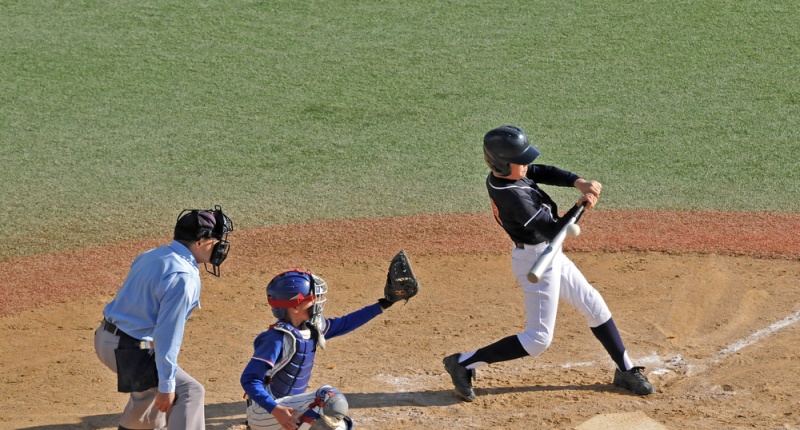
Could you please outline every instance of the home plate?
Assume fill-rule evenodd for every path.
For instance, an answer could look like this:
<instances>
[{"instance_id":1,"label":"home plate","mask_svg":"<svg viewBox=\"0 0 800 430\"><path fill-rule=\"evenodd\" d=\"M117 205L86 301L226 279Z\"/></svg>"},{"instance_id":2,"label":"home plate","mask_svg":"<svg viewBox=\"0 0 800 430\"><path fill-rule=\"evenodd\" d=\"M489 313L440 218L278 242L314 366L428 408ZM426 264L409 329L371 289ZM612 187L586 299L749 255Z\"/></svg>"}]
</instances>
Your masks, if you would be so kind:
<instances>
[{"instance_id":1,"label":"home plate","mask_svg":"<svg viewBox=\"0 0 800 430\"><path fill-rule=\"evenodd\" d=\"M641 412L605 414L596 416L576 427L575 430L668 430L668 428L650 418L645 414Z\"/></svg>"}]
</instances>

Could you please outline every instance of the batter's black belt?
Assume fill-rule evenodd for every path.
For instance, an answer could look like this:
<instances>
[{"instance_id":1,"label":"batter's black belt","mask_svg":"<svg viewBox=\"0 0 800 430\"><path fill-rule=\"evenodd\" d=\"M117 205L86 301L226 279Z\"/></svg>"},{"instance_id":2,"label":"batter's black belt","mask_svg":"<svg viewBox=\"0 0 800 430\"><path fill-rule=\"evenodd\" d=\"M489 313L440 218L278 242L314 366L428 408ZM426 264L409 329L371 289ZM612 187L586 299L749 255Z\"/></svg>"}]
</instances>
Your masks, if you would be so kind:
<instances>
[{"instance_id":1,"label":"batter's black belt","mask_svg":"<svg viewBox=\"0 0 800 430\"><path fill-rule=\"evenodd\" d=\"M542 242L534 244L528 244L520 242L515 242L515 247L518 249L525 249L526 245L529 246L537 246L542 243Z\"/></svg>"}]
</instances>

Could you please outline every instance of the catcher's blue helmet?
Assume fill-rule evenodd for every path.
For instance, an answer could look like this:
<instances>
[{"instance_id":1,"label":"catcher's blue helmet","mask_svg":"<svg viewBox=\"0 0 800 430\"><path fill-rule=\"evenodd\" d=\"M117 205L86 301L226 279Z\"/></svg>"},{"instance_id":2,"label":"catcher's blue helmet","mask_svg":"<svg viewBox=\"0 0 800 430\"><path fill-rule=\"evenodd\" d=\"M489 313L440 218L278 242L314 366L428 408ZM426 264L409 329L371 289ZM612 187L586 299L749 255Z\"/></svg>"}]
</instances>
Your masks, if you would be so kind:
<instances>
[{"instance_id":1,"label":"catcher's blue helmet","mask_svg":"<svg viewBox=\"0 0 800 430\"><path fill-rule=\"evenodd\" d=\"M268 284L266 290L267 298L273 314L277 319L284 319L286 315L286 309L295 307L305 302L314 300L314 304L310 311L310 320L322 313L326 300L325 295L328 289L326 282L320 277L306 271L291 269L275 276Z\"/></svg>"},{"instance_id":2,"label":"catcher's blue helmet","mask_svg":"<svg viewBox=\"0 0 800 430\"><path fill-rule=\"evenodd\" d=\"M509 125L505 125L500 127L493 129L486 133L483 140L484 152L484 158L486 163L493 172L500 176L507 176L511 174L510 164L526 165L531 163L540 155L540 151L531 145L529 143L526 135L521 128Z\"/></svg>"}]
</instances>

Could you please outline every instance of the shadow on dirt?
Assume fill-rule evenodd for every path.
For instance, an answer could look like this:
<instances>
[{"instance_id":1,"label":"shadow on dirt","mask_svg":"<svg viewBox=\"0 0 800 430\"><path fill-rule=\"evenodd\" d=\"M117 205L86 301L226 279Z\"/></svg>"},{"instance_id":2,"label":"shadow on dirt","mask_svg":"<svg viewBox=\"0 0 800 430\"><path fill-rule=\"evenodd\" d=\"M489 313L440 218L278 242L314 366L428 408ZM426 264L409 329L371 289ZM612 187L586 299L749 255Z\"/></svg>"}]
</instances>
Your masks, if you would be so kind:
<instances>
[{"instance_id":1,"label":"shadow on dirt","mask_svg":"<svg viewBox=\"0 0 800 430\"><path fill-rule=\"evenodd\" d=\"M475 392L478 397L485 395L499 395L513 393L536 392L574 391L594 391L602 393L605 392L612 392L627 393L627 391L619 389L609 384L593 384L589 385L542 385L522 387L511 387L489 388L484 389L476 388Z\"/></svg>"},{"instance_id":2,"label":"shadow on dirt","mask_svg":"<svg viewBox=\"0 0 800 430\"><path fill-rule=\"evenodd\" d=\"M461 402L454 394L452 390L425 390L427 391L382 393L345 393L351 409L366 408L381 408L403 406L450 406ZM594 384L590 385L564 385L560 386L546 385L515 387L485 388L475 388L477 397L514 393L560 391L574 391L623 392L608 384Z\"/></svg>"},{"instance_id":3,"label":"shadow on dirt","mask_svg":"<svg viewBox=\"0 0 800 430\"><path fill-rule=\"evenodd\" d=\"M427 390L412 392L372 393L346 393L350 409L371 408L385 408L409 406L434 407L452 406L461 402L450 390ZM224 429L244 427L245 419L245 401L227 403L210 404L205 407L207 429ZM480 397L513 393L563 391L580 391L615 392L619 390L610 385L604 384L594 384L590 385L548 385L476 389L476 394ZM27 427L21 427L20 430L80 430L117 429L119 414L103 414L82 417L80 423L46 425Z\"/></svg>"},{"instance_id":4,"label":"shadow on dirt","mask_svg":"<svg viewBox=\"0 0 800 430\"><path fill-rule=\"evenodd\" d=\"M245 405L244 401L236 401L238 402L211 404L205 406L206 423L206 428L223 430L238 426L244 426L245 420ZM118 424L119 414L103 414L101 415L90 415L82 417L80 423L43 425L39 426L22 427L18 430L97 430L101 429L105 430L118 429ZM121 412L124 405L122 405L119 410Z\"/></svg>"}]
</instances>

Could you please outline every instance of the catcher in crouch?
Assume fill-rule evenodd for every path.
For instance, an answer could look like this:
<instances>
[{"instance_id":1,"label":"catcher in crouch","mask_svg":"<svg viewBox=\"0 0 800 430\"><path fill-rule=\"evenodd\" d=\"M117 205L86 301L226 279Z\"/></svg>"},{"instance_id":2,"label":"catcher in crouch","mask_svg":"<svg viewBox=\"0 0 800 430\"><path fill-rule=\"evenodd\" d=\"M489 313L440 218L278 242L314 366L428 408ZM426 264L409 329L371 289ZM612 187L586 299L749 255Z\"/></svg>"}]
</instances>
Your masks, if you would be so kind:
<instances>
[{"instance_id":1,"label":"catcher in crouch","mask_svg":"<svg viewBox=\"0 0 800 430\"><path fill-rule=\"evenodd\" d=\"M293 269L276 275L268 284L266 290L268 302L277 321L257 336L254 342L254 354L242 373L240 381L247 397L247 423L251 430L301 429L348 430L354 426L349 416L347 399L337 390L325 384L315 391L307 392L318 346L324 348L327 339L346 334L367 323L399 300L407 300L418 293L418 284L405 253L401 250L390 263L383 297L373 304L339 318L325 318L322 313L326 300L327 284L322 278L309 272Z\"/></svg>"}]
</instances>

